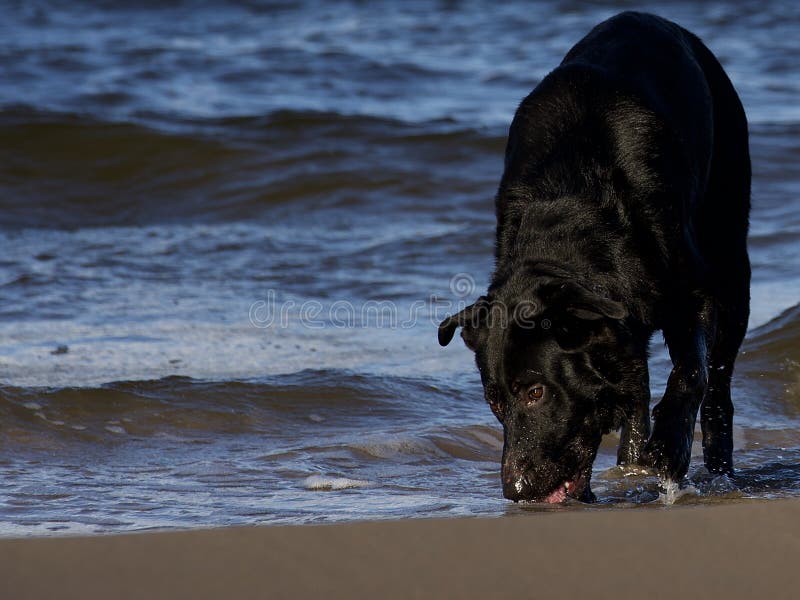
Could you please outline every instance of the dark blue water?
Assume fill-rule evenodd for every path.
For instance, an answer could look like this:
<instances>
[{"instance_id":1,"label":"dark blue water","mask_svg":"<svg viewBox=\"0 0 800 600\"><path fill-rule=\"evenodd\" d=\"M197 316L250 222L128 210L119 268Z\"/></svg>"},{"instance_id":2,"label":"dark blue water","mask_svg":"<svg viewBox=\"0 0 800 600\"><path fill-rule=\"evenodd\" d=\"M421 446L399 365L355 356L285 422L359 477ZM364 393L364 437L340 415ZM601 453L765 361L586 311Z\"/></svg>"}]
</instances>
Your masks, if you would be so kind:
<instances>
[{"instance_id":1,"label":"dark blue water","mask_svg":"<svg viewBox=\"0 0 800 600\"><path fill-rule=\"evenodd\" d=\"M494 7L480 2L194 3L1 2L0 7L0 426L0 534L18 535L249 523L286 523L440 515L497 514L527 510L502 501L498 479L501 431L484 403L470 352L455 345L443 350L436 342L435 325L456 303L472 301L486 285L492 262L495 194L508 124L518 103L592 25L633 3L513 2ZM752 325L735 377L736 459L740 474L734 482L709 478L699 466L699 445L681 502L718 502L740 497L800 495L800 115L797 49L800 7L778 2L641 4L697 32L722 60L741 96L750 120L754 176L750 247L754 272ZM594 489L605 504L660 503L658 481L643 475L626 476L613 466L615 438L609 437L596 464ZM656 339L652 364L654 398L663 390L668 363Z\"/></svg>"}]
</instances>

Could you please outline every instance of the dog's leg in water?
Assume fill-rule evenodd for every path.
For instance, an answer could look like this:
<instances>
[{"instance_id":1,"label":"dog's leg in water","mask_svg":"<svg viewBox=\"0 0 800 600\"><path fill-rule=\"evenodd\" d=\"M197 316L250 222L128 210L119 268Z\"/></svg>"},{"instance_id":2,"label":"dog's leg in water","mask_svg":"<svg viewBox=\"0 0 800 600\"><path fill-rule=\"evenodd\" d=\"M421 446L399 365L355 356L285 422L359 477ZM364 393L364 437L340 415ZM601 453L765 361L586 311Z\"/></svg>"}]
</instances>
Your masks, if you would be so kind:
<instances>
[{"instance_id":1,"label":"dog's leg in water","mask_svg":"<svg viewBox=\"0 0 800 600\"><path fill-rule=\"evenodd\" d=\"M718 307L718 318L717 333L710 359L708 389L701 408L701 423L703 434L703 446L705 465L711 473L733 474L732 452L733 448L733 415L734 411L730 389L734 363L746 330L749 312L748 305L748 289L745 282L737 295L730 294L730 305ZM739 263L745 271L746 257Z\"/></svg>"},{"instance_id":2,"label":"dog's leg in water","mask_svg":"<svg viewBox=\"0 0 800 600\"><path fill-rule=\"evenodd\" d=\"M714 142L710 172L704 199L696 217L695 225L703 244L702 251L707 264L711 267L717 314L717 328L714 343L710 350L708 391L701 407L701 420L705 465L711 473L732 473L732 432L733 410L730 393L731 378L735 360L746 331L749 314L750 267L746 243L750 202L751 172L748 144L748 128L745 114L735 90L718 61L698 39L691 37L690 42L707 79L713 100Z\"/></svg>"},{"instance_id":3,"label":"dog's leg in water","mask_svg":"<svg viewBox=\"0 0 800 600\"><path fill-rule=\"evenodd\" d=\"M712 361L709 379L709 388L702 405L701 414L701 424L703 435L703 445L704 461L709 472L733 475L733 462L732 458L733 442L733 417L734 409L730 394L731 377L733 369L733 359L724 363L717 365L716 361Z\"/></svg>"},{"instance_id":4,"label":"dog's leg in water","mask_svg":"<svg viewBox=\"0 0 800 600\"><path fill-rule=\"evenodd\" d=\"M712 299L702 299L693 309L688 306L663 330L673 364L664 397L653 410L654 423L652 435L645 448L643 462L649 466L656 468L662 476L673 481L680 481L688 471L697 412L706 391L708 383L708 349L715 333L715 313Z\"/></svg>"},{"instance_id":5,"label":"dog's leg in water","mask_svg":"<svg viewBox=\"0 0 800 600\"><path fill-rule=\"evenodd\" d=\"M629 465L642 464L642 456L645 445L650 435L650 416L649 409L650 397L649 378L647 362L645 360L641 368L642 374L642 386L640 395L630 408L626 417L627 421L622 426L620 437L620 442L617 455L617 465Z\"/></svg>"}]
</instances>

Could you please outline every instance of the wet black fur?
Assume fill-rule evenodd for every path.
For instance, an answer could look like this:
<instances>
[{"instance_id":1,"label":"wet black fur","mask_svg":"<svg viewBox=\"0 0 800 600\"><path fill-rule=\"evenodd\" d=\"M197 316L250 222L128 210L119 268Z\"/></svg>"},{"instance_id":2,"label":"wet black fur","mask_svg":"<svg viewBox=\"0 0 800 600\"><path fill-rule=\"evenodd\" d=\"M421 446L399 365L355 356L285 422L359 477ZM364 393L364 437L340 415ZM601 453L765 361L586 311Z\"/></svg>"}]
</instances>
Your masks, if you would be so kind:
<instances>
[{"instance_id":1,"label":"wet black fur","mask_svg":"<svg viewBox=\"0 0 800 600\"><path fill-rule=\"evenodd\" d=\"M566 481L574 482L569 494L589 501L591 468L602 434L622 428L618 462L647 464L675 481L687 473L696 415L700 408L705 464L711 472L732 473L732 415L729 381L748 320L750 267L746 245L750 191L750 165L746 116L736 93L718 61L696 36L676 25L653 15L625 12L596 26L522 102L510 127L503 174L496 198L497 229L496 266L488 292L475 304L441 323L439 341L446 346L460 324L465 343L474 350L487 400L504 427L503 490L508 499L543 499ZM663 399L654 409L650 432L647 344L655 330L662 330L674 365ZM544 398L530 401L531 386L545 385Z\"/></svg>"}]
</instances>

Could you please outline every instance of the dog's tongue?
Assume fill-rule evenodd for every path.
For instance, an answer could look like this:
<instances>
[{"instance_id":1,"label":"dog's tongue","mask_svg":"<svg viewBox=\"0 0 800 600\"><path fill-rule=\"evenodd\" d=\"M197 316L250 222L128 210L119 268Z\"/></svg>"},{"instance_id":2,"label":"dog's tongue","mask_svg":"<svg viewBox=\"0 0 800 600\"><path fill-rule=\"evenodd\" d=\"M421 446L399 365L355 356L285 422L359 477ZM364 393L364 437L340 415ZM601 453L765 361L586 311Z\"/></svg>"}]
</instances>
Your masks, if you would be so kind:
<instances>
[{"instance_id":1,"label":"dog's tongue","mask_svg":"<svg viewBox=\"0 0 800 600\"><path fill-rule=\"evenodd\" d=\"M543 502L552 504L561 503L565 501L567 497L567 484L562 484L544 499ZM570 487L574 483L569 482Z\"/></svg>"}]
</instances>

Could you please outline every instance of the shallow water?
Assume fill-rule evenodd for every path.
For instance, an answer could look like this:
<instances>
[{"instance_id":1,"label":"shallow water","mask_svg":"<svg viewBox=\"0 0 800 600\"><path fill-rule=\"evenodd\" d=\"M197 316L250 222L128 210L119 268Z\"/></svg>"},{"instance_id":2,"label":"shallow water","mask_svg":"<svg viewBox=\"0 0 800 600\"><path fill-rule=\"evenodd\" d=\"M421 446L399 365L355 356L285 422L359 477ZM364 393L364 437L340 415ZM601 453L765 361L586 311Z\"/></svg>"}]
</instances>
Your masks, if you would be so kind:
<instances>
[{"instance_id":1,"label":"shallow water","mask_svg":"<svg viewBox=\"0 0 800 600\"><path fill-rule=\"evenodd\" d=\"M31 535L257 523L291 523L426 516L497 515L543 508L509 504L501 498L498 474L502 435L482 397L471 355L463 346L439 348L434 327L440 317L484 290L492 264L493 196L500 174L505 133L517 103L593 24L621 9L573 1L556 3L352 3L240 3L226 6L162 3L147 9L92 4L0 3L0 274L0 535ZM750 119L754 177L750 247L754 273L752 325L735 376L737 478L711 478L701 467L699 446L678 503L720 502L742 497L800 496L800 112L795 40L800 29L800 9L780 2L686 3L650 6L698 32L722 60L739 90ZM608 436L595 466L593 486L601 506L663 505L663 491L654 477L624 473L614 466L615 436ZM654 398L663 389L669 365L658 338L651 363Z\"/></svg>"}]
</instances>

